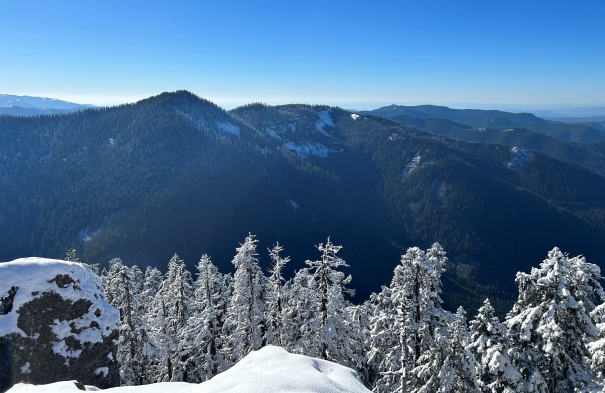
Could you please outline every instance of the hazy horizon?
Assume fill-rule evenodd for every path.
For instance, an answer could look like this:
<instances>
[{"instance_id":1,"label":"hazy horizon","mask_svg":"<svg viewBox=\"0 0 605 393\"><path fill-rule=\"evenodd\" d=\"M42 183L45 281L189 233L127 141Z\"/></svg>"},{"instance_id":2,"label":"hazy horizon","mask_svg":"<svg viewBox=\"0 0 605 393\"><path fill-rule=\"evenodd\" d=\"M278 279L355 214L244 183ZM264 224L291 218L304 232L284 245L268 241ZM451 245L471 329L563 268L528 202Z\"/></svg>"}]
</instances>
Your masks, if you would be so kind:
<instances>
[{"instance_id":1,"label":"hazy horizon","mask_svg":"<svg viewBox=\"0 0 605 393\"><path fill-rule=\"evenodd\" d=\"M115 105L135 101L167 91L186 89L227 109L250 102L323 104L358 109L371 109L390 104L431 104L458 107L497 108L580 107L605 105L605 50L600 29L605 3L591 0L578 5L562 1L511 2L389 1L371 5L363 1L286 3L274 1L260 3L247 1L156 3L138 1L93 3L68 0L56 4L26 0L0 4L0 34L8 38L3 45L0 67L0 91L18 95L40 96L96 105Z\"/></svg>"}]
</instances>

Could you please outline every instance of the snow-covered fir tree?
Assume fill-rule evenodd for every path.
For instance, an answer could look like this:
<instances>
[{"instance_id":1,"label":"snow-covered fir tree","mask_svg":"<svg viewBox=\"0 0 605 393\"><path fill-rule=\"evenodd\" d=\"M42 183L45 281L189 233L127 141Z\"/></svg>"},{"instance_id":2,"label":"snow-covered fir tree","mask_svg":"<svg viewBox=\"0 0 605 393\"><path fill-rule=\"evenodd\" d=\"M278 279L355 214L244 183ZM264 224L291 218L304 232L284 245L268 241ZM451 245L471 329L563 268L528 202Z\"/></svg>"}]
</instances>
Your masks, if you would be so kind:
<instances>
[{"instance_id":1,"label":"snow-covered fir tree","mask_svg":"<svg viewBox=\"0 0 605 393\"><path fill-rule=\"evenodd\" d=\"M405 379L401 378L404 373L403 352L404 339L401 335L404 317L402 305L394 303L397 299L392 296L392 283L390 288L383 286L381 292L372 294L366 305L369 315L369 330L367 360L367 370L370 383L375 393L383 393L405 391Z\"/></svg>"},{"instance_id":2,"label":"snow-covered fir tree","mask_svg":"<svg viewBox=\"0 0 605 393\"><path fill-rule=\"evenodd\" d=\"M476 377L475 359L470 351L466 349L468 333L466 326L466 316L464 310L459 309L456 315L448 314L450 321L441 328L437 329L434 334L433 345L429 348L423 351L416 363L419 365L411 371L415 376L410 391L416 393L479 392L479 387Z\"/></svg>"},{"instance_id":3,"label":"snow-covered fir tree","mask_svg":"<svg viewBox=\"0 0 605 393\"><path fill-rule=\"evenodd\" d=\"M590 362L591 368L597 380L603 385L605 378L605 303L599 305L591 312L591 316L595 322L598 334L598 335L593 342L589 343L589 351L591 355Z\"/></svg>"},{"instance_id":4,"label":"snow-covered fir tree","mask_svg":"<svg viewBox=\"0 0 605 393\"><path fill-rule=\"evenodd\" d=\"M233 290L227 311L225 323L223 327L224 347L223 347L227 360L232 364L236 362L252 351L260 348L265 344L266 324L264 317L265 311L266 278L263 274L259 265L258 255L256 249L258 241L253 234L249 234L241 245L236 249L237 253L232 262L236 269L233 279Z\"/></svg>"},{"instance_id":5,"label":"snow-covered fir tree","mask_svg":"<svg viewBox=\"0 0 605 393\"><path fill-rule=\"evenodd\" d=\"M285 347L287 335L285 331L287 324L284 304L287 297L284 287L285 281L282 275L283 269L290 260L290 257L283 257L279 254L283 251L283 247L277 242L272 249L268 250L272 263L269 273L270 274L267 285L267 306L266 311L267 331L267 344L275 345Z\"/></svg>"},{"instance_id":6,"label":"snow-covered fir tree","mask_svg":"<svg viewBox=\"0 0 605 393\"><path fill-rule=\"evenodd\" d=\"M225 317L225 304L229 300L224 296L227 292L224 287L224 278L207 254L203 254L197 265L197 277L194 283L194 296L191 302L191 314L183 331L183 337L179 344L179 352L189 354L185 368L187 374L185 380L192 382L202 382L227 369L227 365L221 352L221 338L220 334Z\"/></svg>"},{"instance_id":7,"label":"snow-covered fir tree","mask_svg":"<svg viewBox=\"0 0 605 393\"><path fill-rule=\"evenodd\" d=\"M312 275L311 285L316 291L314 311L316 315L312 315L312 324L317 328L312 337L311 347L319 358L329 360L354 368L361 368L363 364L359 343L360 338L357 334L357 329L346 309L351 304L345 299L345 295L352 295L353 291L345 286L353 279L337 269L349 266L344 260L336 255L343 247L332 244L329 237L325 244L321 243L316 247L321 254L320 259L312 261L307 259L308 274Z\"/></svg>"},{"instance_id":8,"label":"snow-covered fir tree","mask_svg":"<svg viewBox=\"0 0 605 393\"><path fill-rule=\"evenodd\" d=\"M460 306L456 313L456 317L453 322L447 325L450 337L448 351L443 369L445 375L443 391L460 392L479 392L479 385L477 380L476 361L474 356L468 348L470 336L467 324L467 317L465 309Z\"/></svg>"},{"instance_id":9,"label":"snow-covered fir tree","mask_svg":"<svg viewBox=\"0 0 605 393\"><path fill-rule=\"evenodd\" d=\"M190 353L180 351L179 344L185 338L187 321L191 315L191 300L193 296L192 280L190 272L186 268L185 263L176 253L168 263L168 269L154 298L152 304L147 313L148 317L147 321L152 324L150 333L159 352L160 359L165 361L158 369L157 381L186 381L188 373L187 367Z\"/></svg>"},{"instance_id":10,"label":"snow-covered fir tree","mask_svg":"<svg viewBox=\"0 0 605 393\"><path fill-rule=\"evenodd\" d=\"M294 353L305 354L312 356L316 356L316 349L312 344L314 341L317 328L316 312L317 296L313 275L309 273L309 269L304 268L297 271L293 279L285 284L285 293L289 294L285 302L283 339L287 350Z\"/></svg>"},{"instance_id":11,"label":"snow-covered fir tree","mask_svg":"<svg viewBox=\"0 0 605 393\"><path fill-rule=\"evenodd\" d=\"M597 334L596 328L590 315L603 293L600 283L600 271L597 266L586 262L584 257L569 257L554 247L538 268L532 268L531 273L518 273L516 279L519 289L519 297L507 317L506 324L516 344L513 361L527 381L527 391L532 392L570 392L590 388L594 379L589 362L588 344Z\"/></svg>"},{"instance_id":12,"label":"snow-covered fir tree","mask_svg":"<svg viewBox=\"0 0 605 393\"><path fill-rule=\"evenodd\" d=\"M120 319L117 357L120 367L121 384L126 385L140 385L144 383L144 373L145 363L142 355L146 340L146 334L144 324L144 306L141 302L141 294L143 290L143 274L136 265L131 267L125 266L119 258L115 258L108 262L109 268L101 273L107 298L111 299L110 303L120 311Z\"/></svg>"},{"instance_id":13,"label":"snow-covered fir tree","mask_svg":"<svg viewBox=\"0 0 605 393\"><path fill-rule=\"evenodd\" d=\"M425 252L417 247L409 248L401 259L401 264L396 267L390 287L385 289L376 297L377 303L375 314L372 318L371 360L378 363L380 374L374 384L374 390L378 392L392 391L397 392L413 391L427 385L426 377L433 376L440 370L430 370L441 358L429 359L431 350L437 350L439 345L444 345L448 338L445 328L447 313L441 308L441 277L447 258L441 246L436 243ZM422 354L426 355L423 359L423 368L417 368Z\"/></svg>"},{"instance_id":14,"label":"snow-covered fir tree","mask_svg":"<svg viewBox=\"0 0 605 393\"><path fill-rule=\"evenodd\" d=\"M476 316L470 323L470 342L467 347L474 355L477 361L477 375L482 391L488 393L513 393L526 391L523 377L512 363L508 354L510 350L510 341L506 327L496 315L490 302L487 298L478 310Z\"/></svg>"}]
</instances>

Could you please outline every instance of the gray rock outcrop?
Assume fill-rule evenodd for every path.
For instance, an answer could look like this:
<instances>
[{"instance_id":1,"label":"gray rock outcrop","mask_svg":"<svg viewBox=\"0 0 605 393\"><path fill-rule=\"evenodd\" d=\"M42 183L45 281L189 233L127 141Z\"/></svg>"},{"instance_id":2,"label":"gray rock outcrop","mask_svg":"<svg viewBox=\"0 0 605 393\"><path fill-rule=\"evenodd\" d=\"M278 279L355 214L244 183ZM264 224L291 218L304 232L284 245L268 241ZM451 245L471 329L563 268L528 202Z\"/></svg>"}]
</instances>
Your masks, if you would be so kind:
<instances>
[{"instance_id":1,"label":"gray rock outcrop","mask_svg":"<svg viewBox=\"0 0 605 393\"><path fill-rule=\"evenodd\" d=\"M115 359L118 334L117 323L119 319L119 312L105 301L100 278L93 274L86 265L72 262L35 258L27 258L0 264L0 392L19 382L43 384L67 380L77 380L85 384L105 388L119 386L119 365Z\"/></svg>"}]
</instances>

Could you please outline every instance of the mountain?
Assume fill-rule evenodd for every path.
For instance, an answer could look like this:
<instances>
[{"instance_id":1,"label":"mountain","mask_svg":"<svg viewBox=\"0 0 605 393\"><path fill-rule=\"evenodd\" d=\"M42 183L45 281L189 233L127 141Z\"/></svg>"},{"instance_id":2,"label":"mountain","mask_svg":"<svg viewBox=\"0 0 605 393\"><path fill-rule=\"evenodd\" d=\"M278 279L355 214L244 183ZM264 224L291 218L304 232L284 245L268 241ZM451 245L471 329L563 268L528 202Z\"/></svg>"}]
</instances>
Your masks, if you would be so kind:
<instances>
[{"instance_id":1,"label":"mountain","mask_svg":"<svg viewBox=\"0 0 605 393\"><path fill-rule=\"evenodd\" d=\"M252 352L230 369L201 384L196 384L181 382L169 382L139 386L125 386L107 389L108 392L121 393L140 393L144 392L161 393L234 393L299 392L350 393L366 393L370 391L364 387L355 371L335 363L323 360L295 354L291 354L279 347L268 346ZM36 386L21 384L16 385L7 392L49 393L76 392L81 391L72 380L45 385ZM87 386L85 391L98 391L95 387Z\"/></svg>"},{"instance_id":2,"label":"mountain","mask_svg":"<svg viewBox=\"0 0 605 393\"><path fill-rule=\"evenodd\" d=\"M548 109L540 110L531 110L527 111L545 119L564 118L571 119L578 118L601 117L605 117L605 106L591 106L587 107L580 107L562 108L547 110Z\"/></svg>"},{"instance_id":3,"label":"mountain","mask_svg":"<svg viewBox=\"0 0 605 393\"><path fill-rule=\"evenodd\" d=\"M392 105L373 110L365 113L392 118L399 116L405 116L423 119L446 119L476 129L498 129L502 130L522 128L541 133L566 142L572 142L585 143L605 140L605 130L582 124L573 124L548 121L529 113L513 113L496 110L454 109L442 106L425 105L415 106L404 106Z\"/></svg>"},{"instance_id":4,"label":"mountain","mask_svg":"<svg viewBox=\"0 0 605 393\"><path fill-rule=\"evenodd\" d=\"M504 129L482 128L475 128L445 119L422 118L403 115L395 115L388 117L403 124L420 128L440 135L471 142L498 144L509 146L515 146L540 152L555 158L573 162L599 174L605 175L605 157L602 143L595 142L589 143L570 143L525 128L510 128Z\"/></svg>"},{"instance_id":5,"label":"mountain","mask_svg":"<svg viewBox=\"0 0 605 393\"><path fill-rule=\"evenodd\" d=\"M25 96L20 96L5 94L0 94L0 115L4 114L18 116L28 116L52 114L66 113L95 107L93 106L73 103L52 98Z\"/></svg>"},{"instance_id":6,"label":"mountain","mask_svg":"<svg viewBox=\"0 0 605 393\"><path fill-rule=\"evenodd\" d=\"M605 232L605 178L576 164L521 147L466 142L436 135L386 118L350 112L325 106L250 104L228 112L186 91L163 94L132 104L49 117L0 117L0 261L31 254L59 258L73 246L85 262L103 263L116 255L127 261L164 267L175 251L192 267L203 252L209 254L222 271L230 271L235 249L250 231L258 236L260 251L278 241L292 258L292 270L320 256L315 246L330 237L332 242L343 245L342 258L348 261L359 300L388 283L402 253L410 246L426 247L439 241L450 256L445 297L446 307L456 307L461 300L481 302L483 297L510 299L516 271L528 269L555 245L595 263L605 260L605 250L599 246ZM261 254L261 260L267 268L268 257Z\"/></svg>"}]
</instances>

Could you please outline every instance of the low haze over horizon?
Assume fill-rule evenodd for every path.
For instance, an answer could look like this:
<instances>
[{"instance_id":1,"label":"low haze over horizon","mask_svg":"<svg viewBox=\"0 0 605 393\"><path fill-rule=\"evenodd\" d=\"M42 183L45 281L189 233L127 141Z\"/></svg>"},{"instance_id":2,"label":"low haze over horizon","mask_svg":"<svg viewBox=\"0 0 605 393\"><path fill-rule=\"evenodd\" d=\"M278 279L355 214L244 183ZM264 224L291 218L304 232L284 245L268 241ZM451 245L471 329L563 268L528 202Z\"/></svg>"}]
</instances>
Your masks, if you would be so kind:
<instances>
[{"instance_id":1,"label":"low haze over horizon","mask_svg":"<svg viewBox=\"0 0 605 393\"><path fill-rule=\"evenodd\" d=\"M538 109L605 105L605 47L600 28L605 7L602 1L569 2L563 1L508 2L504 3L459 1L320 2L183 1L178 3L133 1L125 3L112 0L100 3L68 1L57 3L26 1L14 2L0 1L0 34L5 38L0 65L0 93L50 97L86 104L111 105L131 102L167 91L186 89L228 109L249 102L330 104L350 109L371 109L390 104L412 105L429 104L463 107L510 109Z\"/></svg>"}]
</instances>

